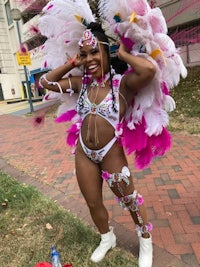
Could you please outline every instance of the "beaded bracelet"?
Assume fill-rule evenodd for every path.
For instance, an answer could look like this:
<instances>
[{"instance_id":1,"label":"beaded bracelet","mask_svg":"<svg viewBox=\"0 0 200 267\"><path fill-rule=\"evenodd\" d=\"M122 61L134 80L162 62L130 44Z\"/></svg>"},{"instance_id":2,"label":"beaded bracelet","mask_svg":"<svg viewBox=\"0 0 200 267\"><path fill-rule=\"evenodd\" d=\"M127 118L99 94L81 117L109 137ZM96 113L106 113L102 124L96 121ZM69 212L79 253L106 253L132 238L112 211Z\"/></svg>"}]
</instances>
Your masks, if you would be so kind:
<instances>
[{"instance_id":1,"label":"beaded bracelet","mask_svg":"<svg viewBox=\"0 0 200 267\"><path fill-rule=\"evenodd\" d=\"M72 57L70 60L69 58L69 61L72 66L72 67L76 67L75 61Z\"/></svg>"}]
</instances>

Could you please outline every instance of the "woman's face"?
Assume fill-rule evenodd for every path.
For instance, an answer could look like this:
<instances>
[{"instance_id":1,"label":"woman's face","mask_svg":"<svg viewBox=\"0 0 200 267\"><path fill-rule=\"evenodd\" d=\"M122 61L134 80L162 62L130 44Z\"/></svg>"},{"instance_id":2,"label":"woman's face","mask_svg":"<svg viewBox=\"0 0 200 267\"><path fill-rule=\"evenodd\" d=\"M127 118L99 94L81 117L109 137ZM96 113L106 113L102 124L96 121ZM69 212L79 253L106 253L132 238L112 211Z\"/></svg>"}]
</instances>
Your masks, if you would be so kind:
<instances>
[{"instance_id":1,"label":"woman's face","mask_svg":"<svg viewBox=\"0 0 200 267\"><path fill-rule=\"evenodd\" d=\"M87 45L87 41L84 41L83 43L83 47L80 48L80 57L83 62L84 65L87 70L87 72L93 76L94 78L98 78L102 76L102 71L104 75L106 73L109 71L108 58L107 53L105 50L104 46L102 44L98 44L94 49L91 45Z\"/></svg>"}]
</instances>

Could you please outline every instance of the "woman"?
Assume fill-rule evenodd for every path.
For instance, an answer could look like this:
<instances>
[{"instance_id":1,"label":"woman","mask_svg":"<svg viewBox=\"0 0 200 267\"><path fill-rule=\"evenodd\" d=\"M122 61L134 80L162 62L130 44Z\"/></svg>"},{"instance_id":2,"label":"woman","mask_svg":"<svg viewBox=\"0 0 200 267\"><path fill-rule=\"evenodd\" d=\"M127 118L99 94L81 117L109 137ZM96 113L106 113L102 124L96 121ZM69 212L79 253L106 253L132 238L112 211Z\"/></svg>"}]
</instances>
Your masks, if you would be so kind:
<instances>
[{"instance_id":1,"label":"woman","mask_svg":"<svg viewBox=\"0 0 200 267\"><path fill-rule=\"evenodd\" d=\"M109 186L113 192L118 198L121 206L129 210L136 225L140 242L139 267L148 267L152 266L152 243L150 231L152 227L148 221L142 197L135 189L123 148L118 137L118 133L117 128L138 91L149 83L154 77L156 70L154 66L151 62L144 58L131 55L127 47L121 43L117 54L119 59L127 63L135 71L130 71L125 75L116 77L111 69L110 63L109 46L108 40L101 27L96 23L91 23L79 42L80 49L80 53L76 55L65 64L46 74L41 80L41 84L48 89L57 92L61 90L65 92L67 88L71 88L75 93L79 93L79 98L77 104L77 111L81 119L81 127L75 153L75 159L76 173L79 186L89 208L91 216L101 235L101 240L100 244L90 257L93 262L98 262L103 259L108 250L116 246L116 237L108 223L108 213L103 203L102 192L102 188L103 178L107 181ZM83 66L85 75L84 78L80 77L63 78L63 76L74 68Z\"/></svg>"}]
</instances>

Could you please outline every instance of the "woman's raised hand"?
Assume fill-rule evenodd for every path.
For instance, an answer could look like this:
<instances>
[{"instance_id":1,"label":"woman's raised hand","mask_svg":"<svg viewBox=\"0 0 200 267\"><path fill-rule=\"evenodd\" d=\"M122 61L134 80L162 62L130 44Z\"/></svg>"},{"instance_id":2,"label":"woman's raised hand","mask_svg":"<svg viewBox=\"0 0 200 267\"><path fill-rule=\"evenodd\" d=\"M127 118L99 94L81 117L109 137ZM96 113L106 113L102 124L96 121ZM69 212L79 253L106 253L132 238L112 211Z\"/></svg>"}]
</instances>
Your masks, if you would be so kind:
<instances>
[{"instance_id":1,"label":"woman's raised hand","mask_svg":"<svg viewBox=\"0 0 200 267\"><path fill-rule=\"evenodd\" d=\"M124 58L124 54L130 53L130 52L126 45L121 42L119 47L117 55L118 55L119 59L123 60Z\"/></svg>"},{"instance_id":2,"label":"woman's raised hand","mask_svg":"<svg viewBox=\"0 0 200 267\"><path fill-rule=\"evenodd\" d=\"M83 65L84 63L83 59L81 58L79 54L75 54L69 61L72 65L74 67L79 67Z\"/></svg>"}]
</instances>

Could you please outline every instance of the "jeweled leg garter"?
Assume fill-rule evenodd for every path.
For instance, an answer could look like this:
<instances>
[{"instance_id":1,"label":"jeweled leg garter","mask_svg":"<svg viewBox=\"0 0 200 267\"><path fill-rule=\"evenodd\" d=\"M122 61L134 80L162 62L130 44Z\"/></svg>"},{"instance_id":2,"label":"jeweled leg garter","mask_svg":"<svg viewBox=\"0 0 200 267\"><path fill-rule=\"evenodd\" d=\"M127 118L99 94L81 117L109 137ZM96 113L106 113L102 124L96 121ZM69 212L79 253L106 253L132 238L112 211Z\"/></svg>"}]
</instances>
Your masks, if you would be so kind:
<instances>
[{"instance_id":1,"label":"jeweled leg garter","mask_svg":"<svg viewBox=\"0 0 200 267\"><path fill-rule=\"evenodd\" d=\"M139 208L144 202L142 195L140 195L135 189L134 192L132 194L125 196L120 197L122 198L118 198L120 205L123 209L128 210L131 212L135 213L136 217L137 215L138 224L136 224L136 229L138 236L141 236L143 234L148 233L153 229L153 225L151 223L145 224L144 224L142 216L140 215Z\"/></svg>"},{"instance_id":2,"label":"jeweled leg garter","mask_svg":"<svg viewBox=\"0 0 200 267\"><path fill-rule=\"evenodd\" d=\"M112 174L106 171L102 171L102 178L108 182L109 187L114 187L114 185L116 185L118 190L120 193L122 197L118 198L117 198L120 205L123 209L128 210L136 215L138 222L138 224L136 224L136 230L138 234L139 237L143 234L148 233L152 230L153 226L151 223L145 224L144 224L142 216L140 214L139 210L139 206L143 204L144 202L142 195L140 194L135 190L132 194L128 195L124 195L123 189L122 188L120 184L122 181L128 186L130 183L129 179L130 175L130 171L129 171L128 167L124 166L122 169L121 173L112 173Z\"/></svg>"},{"instance_id":3,"label":"jeweled leg garter","mask_svg":"<svg viewBox=\"0 0 200 267\"><path fill-rule=\"evenodd\" d=\"M122 181L128 186L130 183L129 179L130 175L130 171L129 171L128 167L124 166L122 169L121 173L111 173L113 174L106 172L108 171L102 171L102 178L108 182L109 187L113 187L115 183L117 186L118 191L120 192L123 197L124 195L123 190L121 186L120 187L120 182L122 182Z\"/></svg>"}]
</instances>

